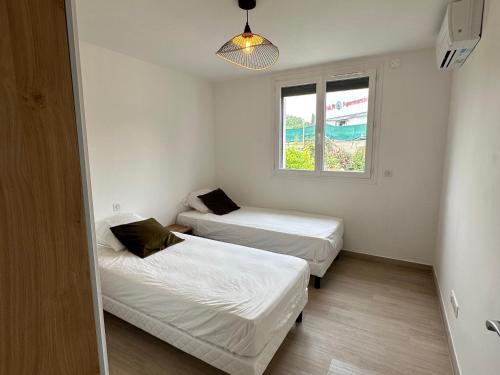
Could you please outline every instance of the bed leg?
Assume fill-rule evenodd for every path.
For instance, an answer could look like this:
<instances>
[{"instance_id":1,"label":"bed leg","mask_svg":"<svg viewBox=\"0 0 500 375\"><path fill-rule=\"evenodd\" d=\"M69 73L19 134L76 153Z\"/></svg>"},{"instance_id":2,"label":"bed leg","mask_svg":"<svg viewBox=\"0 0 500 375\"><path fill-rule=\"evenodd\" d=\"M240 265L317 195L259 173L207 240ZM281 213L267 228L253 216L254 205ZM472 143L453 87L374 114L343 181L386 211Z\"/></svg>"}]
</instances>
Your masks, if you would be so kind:
<instances>
[{"instance_id":1,"label":"bed leg","mask_svg":"<svg viewBox=\"0 0 500 375\"><path fill-rule=\"evenodd\" d=\"M302 311L297 318L296 321L298 323L302 323L303 317Z\"/></svg>"},{"instance_id":2,"label":"bed leg","mask_svg":"<svg viewBox=\"0 0 500 375\"><path fill-rule=\"evenodd\" d=\"M320 289L321 285L321 278L317 276L314 276L314 288L316 289Z\"/></svg>"}]
</instances>

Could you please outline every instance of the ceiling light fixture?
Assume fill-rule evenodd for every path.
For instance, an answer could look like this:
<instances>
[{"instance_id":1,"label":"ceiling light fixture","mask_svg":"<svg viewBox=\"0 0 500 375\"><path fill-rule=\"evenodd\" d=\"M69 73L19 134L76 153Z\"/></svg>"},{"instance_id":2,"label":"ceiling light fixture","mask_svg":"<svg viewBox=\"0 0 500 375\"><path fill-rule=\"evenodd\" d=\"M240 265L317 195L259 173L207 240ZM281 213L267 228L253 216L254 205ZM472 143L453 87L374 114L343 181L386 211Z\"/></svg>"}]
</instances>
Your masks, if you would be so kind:
<instances>
[{"instance_id":1,"label":"ceiling light fixture","mask_svg":"<svg viewBox=\"0 0 500 375\"><path fill-rule=\"evenodd\" d=\"M247 12L247 22L243 33L232 38L219 49L216 54L220 57L236 65L252 70L263 70L268 68L276 62L279 56L279 49L264 37L252 32L248 23L248 11L255 8L256 4L256 0L238 0L239 7Z\"/></svg>"}]
</instances>

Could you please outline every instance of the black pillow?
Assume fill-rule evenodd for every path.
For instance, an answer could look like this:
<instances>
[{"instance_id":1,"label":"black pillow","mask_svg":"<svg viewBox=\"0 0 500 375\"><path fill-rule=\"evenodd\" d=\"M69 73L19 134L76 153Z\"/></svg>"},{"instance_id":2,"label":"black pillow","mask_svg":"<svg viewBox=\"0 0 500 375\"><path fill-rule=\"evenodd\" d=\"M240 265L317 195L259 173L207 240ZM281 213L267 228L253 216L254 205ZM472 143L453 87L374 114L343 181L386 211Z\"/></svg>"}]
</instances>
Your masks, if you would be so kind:
<instances>
[{"instance_id":1,"label":"black pillow","mask_svg":"<svg viewBox=\"0 0 500 375\"><path fill-rule=\"evenodd\" d=\"M223 215L234 211L239 209L240 207L233 202L224 192L224 191L219 188L209 193L202 195L197 196L214 214L219 215Z\"/></svg>"},{"instance_id":2,"label":"black pillow","mask_svg":"<svg viewBox=\"0 0 500 375\"><path fill-rule=\"evenodd\" d=\"M131 252L139 257L144 258L168 247L169 247L185 240L179 238L169 231L157 221L152 218L146 220L115 226L110 228L112 232L127 248Z\"/></svg>"}]
</instances>

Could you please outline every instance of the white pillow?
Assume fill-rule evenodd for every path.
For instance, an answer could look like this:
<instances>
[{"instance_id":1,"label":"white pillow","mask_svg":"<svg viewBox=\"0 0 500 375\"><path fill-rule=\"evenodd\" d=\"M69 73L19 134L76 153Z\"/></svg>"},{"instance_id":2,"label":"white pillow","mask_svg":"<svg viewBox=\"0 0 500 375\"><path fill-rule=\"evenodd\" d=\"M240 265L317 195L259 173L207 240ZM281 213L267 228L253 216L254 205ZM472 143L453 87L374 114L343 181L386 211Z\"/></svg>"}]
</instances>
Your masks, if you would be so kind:
<instances>
[{"instance_id":1,"label":"white pillow","mask_svg":"<svg viewBox=\"0 0 500 375\"><path fill-rule=\"evenodd\" d=\"M112 227L119 225L126 224L138 221L145 220L145 218L141 216L134 213L119 213L96 222L96 237L98 245L109 247L116 251L120 251L126 248L114 235L110 229Z\"/></svg>"},{"instance_id":2,"label":"white pillow","mask_svg":"<svg viewBox=\"0 0 500 375\"><path fill-rule=\"evenodd\" d=\"M210 209L197 197L200 195L206 194L214 190L215 189L211 189L208 188L195 191L188 195L184 202L185 205L190 207L202 213L207 213L211 212Z\"/></svg>"}]
</instances>

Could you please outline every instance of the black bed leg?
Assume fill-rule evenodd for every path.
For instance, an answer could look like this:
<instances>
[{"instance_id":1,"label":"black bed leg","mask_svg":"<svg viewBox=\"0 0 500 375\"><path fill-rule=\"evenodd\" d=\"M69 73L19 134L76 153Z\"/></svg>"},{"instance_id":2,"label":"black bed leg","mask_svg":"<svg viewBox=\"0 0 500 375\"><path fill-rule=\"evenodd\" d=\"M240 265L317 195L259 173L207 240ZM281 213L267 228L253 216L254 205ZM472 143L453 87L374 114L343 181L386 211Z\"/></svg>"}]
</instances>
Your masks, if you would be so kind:
<instances>
[{"instance_id":1,"label":"black bed leg","mask_svg":"<svg viewBox=\"0 0 500 375\"><path fill-rule=\"evenodd\" d=\"M315 276L314 279L314 288L316 289L320 289L321 285L321 278L317 276Z\"/></svg>"},{"instance_id":2,"label":"black bed leg","mask_svg":"<svg viewBox=\"0 0 500 375\"><path fill-rule=\"evenodd\" d=\"M302 313L302 311L297 318L296 321L298 323L302 323L303 316Z\"/></svg>"}]
</instances>

